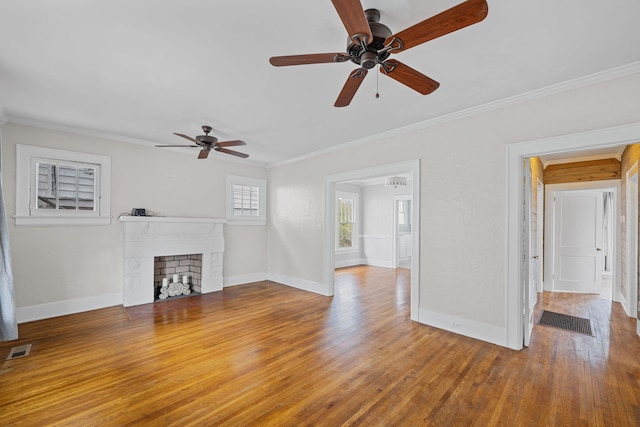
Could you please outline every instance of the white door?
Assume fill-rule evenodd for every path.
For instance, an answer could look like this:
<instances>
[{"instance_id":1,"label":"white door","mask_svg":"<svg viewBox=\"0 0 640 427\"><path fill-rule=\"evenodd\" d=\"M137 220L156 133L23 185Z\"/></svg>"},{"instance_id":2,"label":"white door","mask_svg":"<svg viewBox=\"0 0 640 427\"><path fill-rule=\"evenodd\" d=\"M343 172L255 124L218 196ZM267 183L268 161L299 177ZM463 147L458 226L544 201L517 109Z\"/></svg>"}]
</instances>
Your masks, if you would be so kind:
<instances>
[{"instance_id":1,"label":"white door","mask_svg":"<svg viewBox=\"0 0 640 427\"><path fill-rule=\"evenodd\" d=\"M524 333L524 345L529 346L534 324L534 308L537 302L537 287L531 282L529 272L531 259L530 256L530 232L532 217L532 198L531 175L529 160L527 158L523 165L524 174L523 181L524 188L523 195L523 213L522 224L523 242L522 255L523 253L522 265L523 301L524 311L523 315Z\"/></svg>"},{"instance_id":2,"label":"white door","mask_svg":"<svg viewBox=\"0 0 640 427\"><path fill-rule=\"evenodd\" d=\"M603 228L603 198L602 191L596 190L578 190L574 191L555 191L554 230L554 270L553 274L555 291L591 293L600 293L602 284L603 258L602 248Z\"/></svg>"}]
</instances>

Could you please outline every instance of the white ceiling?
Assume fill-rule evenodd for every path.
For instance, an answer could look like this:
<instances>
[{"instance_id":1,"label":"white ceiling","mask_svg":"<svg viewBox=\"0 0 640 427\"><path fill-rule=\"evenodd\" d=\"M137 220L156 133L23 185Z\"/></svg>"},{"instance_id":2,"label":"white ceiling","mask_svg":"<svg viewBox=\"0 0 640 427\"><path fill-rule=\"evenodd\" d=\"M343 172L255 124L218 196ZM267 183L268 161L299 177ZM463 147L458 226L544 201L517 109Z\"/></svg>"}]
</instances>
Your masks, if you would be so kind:
<instances>
[{"instance_id":1,"label":"white ceiling","mask_svg":"<svg viewBox=\"0 0 640 427\"><path fill-rule=\"evenodd\" d=\"M489 14L485 21L397 54L396 58L438 81L442 86L431 95L423 96L385 76L370 72L349 107L337 108L332 106L350 71L357 67L352 63L273 67L267 62L270 56L345 51L347 34L330 0L215 1L195 0L168 1L148 0L2 0L0 4L0 120L67 130L145 144L177 144L185 142L171 133L201 134L200 125L210 124L219 140L242 139L249 144L241 149L252 156L245 161L270 165L421 122L554 85L640 62L640 3L636 0L603 1L599 0L489 0ZM381 22L397 32L457 4L458 0L361 0L364 8L376 7L382 12Z\"/></svg>"}]
</instances>

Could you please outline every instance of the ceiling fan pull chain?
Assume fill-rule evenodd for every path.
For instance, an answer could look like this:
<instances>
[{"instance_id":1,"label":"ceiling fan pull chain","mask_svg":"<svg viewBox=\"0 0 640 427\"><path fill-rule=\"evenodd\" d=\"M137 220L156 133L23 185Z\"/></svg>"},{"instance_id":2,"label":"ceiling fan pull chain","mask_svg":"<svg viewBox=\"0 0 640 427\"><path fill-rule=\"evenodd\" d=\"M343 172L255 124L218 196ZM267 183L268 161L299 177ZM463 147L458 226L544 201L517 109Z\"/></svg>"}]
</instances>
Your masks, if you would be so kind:
<instances>
[{"instance_id":1,"label":"ceiling fan pull chain","mask_svg":"<svg viewBox=\"0 0 640 427\"><path fill-rule=\"evenodd\" d=\"M377 99L380 97L379 92L379 78L380 72L379 67L376 74L376 91L375 98Z\"/></svg>"}]
</instances>

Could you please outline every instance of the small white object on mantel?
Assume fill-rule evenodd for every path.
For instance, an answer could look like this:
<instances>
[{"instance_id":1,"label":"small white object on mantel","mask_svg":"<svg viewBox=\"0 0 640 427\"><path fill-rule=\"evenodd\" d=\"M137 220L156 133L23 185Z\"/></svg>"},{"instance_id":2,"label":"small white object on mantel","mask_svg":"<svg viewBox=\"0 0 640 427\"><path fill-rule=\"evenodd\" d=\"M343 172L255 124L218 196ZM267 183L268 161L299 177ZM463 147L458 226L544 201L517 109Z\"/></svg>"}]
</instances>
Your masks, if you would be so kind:
<instances>
[{"instance_id":1,"label":"small white object on mantel","mask_svg":"<svg viewBox=\"0 0 640 427\"><path fill-rule=\"evenodd\" d=\"M124 224L123 245L123 303L125 307L154 302L154 258L160 256L202 254L201 293L220 291L223 287L223 269L224 241L223 228L227 219L200 218L123 216L118 218Z\"/></svg>"}]
</instances>

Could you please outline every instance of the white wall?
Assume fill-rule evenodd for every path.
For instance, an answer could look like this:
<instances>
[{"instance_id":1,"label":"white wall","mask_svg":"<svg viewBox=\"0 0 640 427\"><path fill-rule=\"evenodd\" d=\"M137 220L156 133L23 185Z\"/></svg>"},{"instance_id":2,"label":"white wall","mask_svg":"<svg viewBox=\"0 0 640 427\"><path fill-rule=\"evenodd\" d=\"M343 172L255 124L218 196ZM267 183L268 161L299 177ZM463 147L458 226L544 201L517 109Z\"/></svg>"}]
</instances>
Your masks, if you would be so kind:
<instances>
[{"instance_id":1,"label":"white wall","mask_svg":"<svg viewBox=\"0 0 640 427\"><path fill-rule=\"evenodd\" d=\"M515 143L639 122L640 75L632 75L444 123L396 134L365 145L357 145L269 169L216 160L198 161L192 155L12 124L3 125L3 171L5 199L10 216L15 210L15 143L32 144L113 156L112 211L114 217L135 207L145 207L169 216L224 217L224 174L229 173L269 179L269 233L265 228L226 228L225 276L235 277L237 282L267 272L269 278L305 289L322 291L324 227L324 179L328 175L420 158L421 247L419 294L420 321L503 345L506 314L507 205L506 145ZM112 225L99 227L15 227L10 224L18 309L67 301L109 301L121 291L121 224L115 220Z\"/></svg>"},{"instance_id":2,"label":"white wall","mask_svg":"<svg viewBox=\"0 0 640 427\"><path fill-rule=\"evenodd\" d=\"M402 194L411 194L411 186L409 185L403 189L391 189L383 185L368 185L363 188L363 231L362 235L363 249L363 254L366 264L390 268L393 266L393 237L395 220L394 217L394 196Z\"/></svg>"},{"instance_id":3,"label":"white wall","mask_svg":"<svg viewBox=\"0 0 640 427\"><path fill-rule=\"evenodd\" d=\"M507 221L506 192L506 145L549 137L637 122L640 118L637 101L640 97L640 75L633 75L529 101L441 124L387 137L379 141L347 148L272 168L269 181L272 195L270 213L273 220L269 240L269 270L271 275L311 283L322 283L324 176L419 158L421 163L421 218L419 308L423 322L454 329L461 333L506 345L506 243ZM290 215L293 206L298 206L298 215Z\"/></svg>"},{"instance_id":4,"label":"white wall","mask_svg":"<svg viewBox=\"0 0 640 427\"><path fill-rule=\"evenodd\" d=\"M121 303L122 283L122 223L116 219L119 214L128 212L136 206L159 212L162 216L225 218L225 177L228 173L263 179L267 179L267 172L264 168L210 158L206 160L196 160L196 151L190 154L20 125L6 124L2 126L4 196L8 215L15 215L15 144L26 144L107 155L112 157L111 214L113 218L111 225L101 226L76 226L16 227L13 219L9 220L17 308L20 321L117 304ZM235 283L252 278L266 278L267 266L267 226L225 226L226 250L224 264L225 282Z\"/></svg>"}]
</instances>

